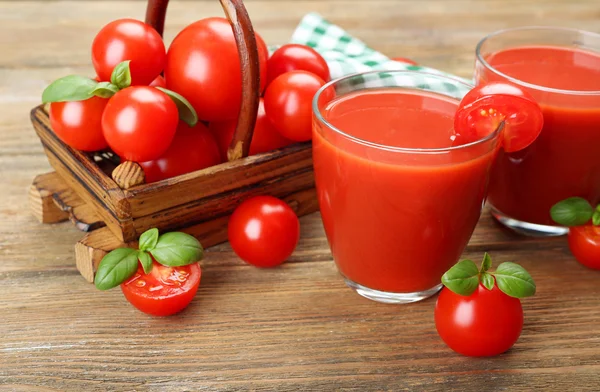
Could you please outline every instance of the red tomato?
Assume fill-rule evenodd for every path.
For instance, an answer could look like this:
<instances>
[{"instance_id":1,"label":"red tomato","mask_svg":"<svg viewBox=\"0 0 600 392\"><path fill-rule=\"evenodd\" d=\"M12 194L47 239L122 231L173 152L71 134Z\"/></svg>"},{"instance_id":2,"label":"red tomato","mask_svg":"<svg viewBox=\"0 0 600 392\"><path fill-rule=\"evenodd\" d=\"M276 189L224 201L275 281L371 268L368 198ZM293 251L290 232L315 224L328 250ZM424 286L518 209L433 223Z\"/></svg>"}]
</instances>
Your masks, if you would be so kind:
<instances>
[{"instance_id":1,"label":"red tomato","mask_svg":"<svg viewBox=\"0 0 600 392\"><path fill-rule=\"evenodd\" d=\"M495 284L492 290L487 290L481 283L477 290L469 296L464 296L457 294L446 288L442 290L437 300L434 313L436 328L443 341L454 351L463 355L477 357L498 355L510 349L518 339L522 330L523 322L523 312L520 300L504 294Z\"/></svg>"},{"instance_id":2,"label":"red tomato","mask_svg":"<svg viewBox=\"0 0 600 392\"><path fill-rule=\"evenodd\" d=\"M154 182L213 166L219 164L221 160L217 144L212 134L204 124L199 123L192 128L182 122L180 122L174 138L167 151L159 158L155 160L146 162L139 163L144 170L146 183Z\"/></svg>"},{"instance_id":3,"label":"red tomato","mask_svg":"<svg viewBox=\"0 0 600 392\"><path fill-rule=\"evenodd\" d=\"M201 269L198 263L177 267L166 267L153 260L153 267L149 274L145 274L141 265L133 276L122 284L121 288L127 300L140 311L155 316L168 316L179 312L188 306L197 292L201 278Z\"/></svg>"},{"instance_id":4,"label":"red tomato","mask_svg":"<svg viewBox=\"0 0 600 392\"><path fill-rule=\"evenodd\" d=\"M166 58L166 50L161 36L150 26L140 21L132 19L120 19L112 22L103 27L94 39L92 46L92 59L95 70L102 81L109 81L114 67L123 61L130 60L130 66L132 85L149 85L164 69Z\"/></svg>"},{"instance_id":5,"label":"red tomato","mask_svg":"<svg viewBox=\"0 0 600 392\"><path fill-rule=\"evenodd\" d=\"M455 116L454 128L457 135L455 145L473 142L481 139L496 130L501 121L506 120L503 135L503 147L506 152L512 152L521 150L533 143L540 133L543 125L543 114L539 106L530 94L515 85L504 82L491 82L486 84L482 84L469 91L461 101Z\"/></svg>"},{"instance_id":6,"label":"red tomato","mask_svg":"<svg viewBox=\"0 0 600 392\"><path fill-rule=\"evenodd\" d=\"M325 84L324 80L313 74L305 71L292 71L281 75L274 80L268 87L265 94L264 101L266 115L278 131L287 139L300 142L310 140L312 136L312 100L317 90Z\"/></svg>"},{"instance_id":7,"label":"red tomato","mask_svg":"<svg viewBox=\"0 0 600 392\"><path fill-rule=\"evenodd\" d=\"M569 227L568 242L571 251L575 258L583 265L589 268L600 270L600 226L595 226L591 224L581 226Z\"/></svg>"},{"instance_id":8,"label":"red tomato","mask_svg":"<svg viewBox=\"0 0 600 392\"><path fill-rule=\"evenodd\" d=\"M410 59L402 57L395 57L391 59L391 60L399 62L406 63L412 65L416 65L418 64L414 61Z\"/></svg>"},{"instance_id":9,"label":"red tomato","mask_svg":"<svg viewBox=\"0 0 600 392\"><path fill-rule=\"evenodd\" d=\"M237 48L231 27L227 19L214 17L198 21L188 26L175 37L167 53L167 63L165 69L165 78L169 89L176 91L188 99L197 112L200 119L208 121L221 121L236 118L239 113L242 94L241 71ZM266 80L266 72L267 50L263 40L256 33L259 58L261 85L261 91Z\"/></svg>"},{"instance_id":10,"label":"red tomato","mask_svg":"<svg viewBox=\"0 0 600 392\"><path fill-rule=\"evenodd\" d=\"M149 85L149 86L154 87L159 87L166 88L166 83L165 79L161 76L159 74Z\"/></svg>"},{"instance_id":11,"label":"red tomato","mask_svg":"<svg viewBox=\"0 0 600 392\"><path fill-rule=\"evenodd\" d=\"M237 207L230 218L228 226L228 236L232 249L243 261L258 267L274 267L284 262L293 252L299 240L299 221L293 210L282 200L269 196L256 196L245 201Z\"/></svg>"},{"instance_id":12,"label":"red tomato","mask_svg":"<svg viewBox=\"0 0 600 392\"><path fill-rule=\"evenodd\" d=\"M124 89L118 92L111 98L106 106L102 119L102 127L105 138L112 150L121 157L127 160L138 162L150 161L158 158L166 152L174 137L178 124L178 110L174 102L166 94L155 88L146 86L136 86Z\"/></svg>"},{"instance_id":13,"label":"red tomato","mask_svg":"<svg viewBox=\"0 0 600 392\"><path fill-rule=\"evenodd\" d=\"M102 115L108 100L97 97L93 97L87 100L67 102L57 102L51 103L49 113L51 126L55 134L66 144L73 148L84 151L97 151L109 147L103 134L101 123Z\"/></svg>"},{"instance_id":14,"label":"red tomato","mask_svg":"<svg viewBox=\"0 0 600 392\"><path fill-rule=\"evenodd\" d=\"M330 77L330 72L327 64L323 57L316 51L312 48L308 46L299 44L287 44L282 46L272 54L267 63L267 86L276 78L280 75L295 70L301 70L310 72L316 75L325 81L329 81Z\"/></svg>"},{"instance_id":15,"label":"red tomato","mask_svg":"<svg viewBox=\"0 0 600 392\"><path fill-rule=\"evenodd\" d=\"M249 155L253 155L274 150L292 144L293 142L283 137L273 126L266 116L264 109L264 100L261 98L256 122L250 147ZM227 160L227 152L237 124L237 120L230 120L232 121L210 123L209 128L217 141L223 162Z\"/></svg>"}]
</instances>

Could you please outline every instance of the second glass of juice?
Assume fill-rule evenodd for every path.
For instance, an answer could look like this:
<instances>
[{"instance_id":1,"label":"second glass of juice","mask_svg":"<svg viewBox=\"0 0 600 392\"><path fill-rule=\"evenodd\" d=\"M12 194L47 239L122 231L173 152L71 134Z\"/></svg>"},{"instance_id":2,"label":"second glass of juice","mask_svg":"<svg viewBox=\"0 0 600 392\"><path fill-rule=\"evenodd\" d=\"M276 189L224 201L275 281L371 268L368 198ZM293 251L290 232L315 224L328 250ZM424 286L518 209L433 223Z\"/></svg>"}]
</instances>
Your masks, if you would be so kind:
<instances>
[{"instance_id":1,"label":"second glass of juice","mask_svg":"<svg viewBox=\"0 0 600 392\"><path fill-rule=\"evenodd\" d=\"M499 149L499 130L467 145L453 146L453 120L460 99L472 86L443 76L406 71L376 71L345 77L328 83L315 96L313 103L313 156L316 184L321 214L329 244L336 264L347 285L366 298L385 303L405 303L417 301L435 294L441 287L441 277L461 256L479 219L486 194L490 167Z\"/></svg>"}]
</instances>

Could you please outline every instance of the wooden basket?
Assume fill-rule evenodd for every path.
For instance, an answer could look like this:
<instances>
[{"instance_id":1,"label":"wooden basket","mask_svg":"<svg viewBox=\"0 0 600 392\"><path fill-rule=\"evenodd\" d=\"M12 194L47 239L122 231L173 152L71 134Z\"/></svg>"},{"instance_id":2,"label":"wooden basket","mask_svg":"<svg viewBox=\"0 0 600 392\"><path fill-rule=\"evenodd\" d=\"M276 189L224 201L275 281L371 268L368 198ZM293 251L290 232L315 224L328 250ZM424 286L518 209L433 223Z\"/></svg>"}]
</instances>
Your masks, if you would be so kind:
<instances>
[{"instance_id":1,"label":"wooden basket","mask_svg":"<svg viewBox=\"0 0 600 392\"><path fill-rule=\"evenodd\" d=\"M192 234L200 240L204 247L209 247L227 240L227 225L228 217L241 200L252 196L268 194L286 200L299 216L318 210L314 187L311 142L299 143L282 149L247 157L259 103L259 82L258 55L252 26L242 0L219 0L233 28L238 48L242 73L243 97L237 127L228 153L230 161L216 166L150 184L143 184L143 172L138 164L131 162L116 163L114 155L109 152L89 154L71 148L60 141L51 129L47 108L42 105L32 109L31 120L54 172L40 175L35 178L31 187L30 200L32 212L43 223L54 223L70 219L77 228L87 233L75 246L77 268L86 279L91 282L98 264L106 253L117 247L134 244L141 233L154 226L162 231L179 230ZM145 21L162 34L168 0L149 0Z\"/></svg>"}]
</instances>

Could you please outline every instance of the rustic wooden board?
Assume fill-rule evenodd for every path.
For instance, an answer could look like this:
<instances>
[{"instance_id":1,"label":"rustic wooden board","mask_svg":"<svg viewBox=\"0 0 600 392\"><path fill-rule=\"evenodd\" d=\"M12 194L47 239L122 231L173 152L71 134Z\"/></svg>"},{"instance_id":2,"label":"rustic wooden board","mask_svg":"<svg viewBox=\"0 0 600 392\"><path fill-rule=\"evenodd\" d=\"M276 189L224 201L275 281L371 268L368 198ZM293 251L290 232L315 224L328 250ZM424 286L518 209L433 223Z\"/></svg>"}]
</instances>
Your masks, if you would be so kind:
<instances>
[{"instance_id":1,"label":"rustic wooden board","mask_svg":"<svg viewBox=\"0 0 600 392\"><path fill-rule=\"evenodd\" d=\"M41 91L50 80L70 73L91 74L89 44L99 26L121 16L143 17L143 1L0 1L0 176L0 390L17 391L321 391L340 390L365 391L533 391L600 391L600 276L578 265L569 254L564 239L521 239L502 229L485 213L464 256L478 258L488 249L497 262L509 260L521 262L535 277L539 291L535 297L524 300L525 327L517 346L500 358L468 359L451 353L437 337L432 319L434 299L407 306L378 305L358 297L344 286L333 265L318 213L301 218L301 241L291 260L279 269L261 270L244 265L225 243L210 249L203 264L204 273L199 295L184 313L169 319L152 319L131 308L118 290L99 292L82 278L75 267L73 245L83 236L70 222L42 225L28 211L28 191L34 176L51 170L28 118L29 110L39 103ZM471 75L474 45L480 37L496 29L527 24L561 25L600 31L600 17L597 0L425 0L248 0L248 9L259 32L269 44L283 43L303 14L316 10L365 40L368 44L391 55L415 57L418 61L464 76ZM167 21L167 39L192 20L220 12L217 0L172 0Z\"/></svg>"}]
</instances>

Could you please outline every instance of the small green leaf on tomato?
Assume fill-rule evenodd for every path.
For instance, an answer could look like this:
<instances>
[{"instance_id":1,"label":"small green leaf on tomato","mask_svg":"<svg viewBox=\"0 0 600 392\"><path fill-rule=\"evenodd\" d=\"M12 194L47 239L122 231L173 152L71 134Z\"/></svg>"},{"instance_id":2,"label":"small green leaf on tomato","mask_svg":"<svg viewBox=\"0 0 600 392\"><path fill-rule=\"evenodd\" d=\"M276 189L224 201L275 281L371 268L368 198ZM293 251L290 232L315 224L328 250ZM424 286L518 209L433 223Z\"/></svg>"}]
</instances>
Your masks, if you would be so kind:
<instances>
[{"instance_id":1,"label":"small green leaf on tomato","mask_svg":"<svg viewBox=\"0 0 600 392\"><path fill-rule=\"evenodd\" d=\"M136 271L138 267L138 251L130 248L118 248L105 255L101 261L95 276L94 282L96 287L101 290L107 290L119 285L132 276Z\"/></svg>"},{"instance_id":2,"label":"small green leaf on tomato","mask_svg":"<svg viewBox=\"0 0 600 392\"><path fill-rule=\"evenodd\" d=\"M146 231L140 236L139 241L139 249L143 251L149 251L155 248L158 241L159 236L159 232L157 228L153 228Z\"/></svg>"},{"instance_id":3,"label":"small green leaf on tomato","mask_svg":"<svg viewBox=\"0 0 600 392\"><path fill-rule=\"evenodd\" d=\"M529 273L521 266L515 263L509 262L505 262L500 264L494 273L497 284L500 290L511 297L522 298L534 295L536 291L536 285Z\"/></svg>"},{"instance_id":4,"label":"small green leaf on tomato","mask_svg":"<svg viewBox=\"0 0 600 392\"><path fill-rule=\"evenodd\" d=\"M486 251L484 255L484 256L480 270L481 273L483 273L487 271L491 268L492 264L492 261L490 256Z\"/></svg>"},{"instance_id":5,"label":"small green leaf on tomato","mask_svg":"<svg viewBox=\"0 0 600 392\"><path fill-rule=\"evenodd\" d=\"M594 226L596 226L600 225L600 211L596 210L593 214L592 218L592 222Z\"/></svg>"},{"instance_id":6,"label":"small green leaf on tomato","mask_svg":"<svg viewBox=\"0 0 600 392\"><path fill-rule=\"evenodd\" d=\"M156 246L150 252L157 262L166 266L173 267L187 265L199 261L203 258L203 248L198 240L194 237L188 234L180 232L169 232L161 235L158 239Z\"/></svg>"},{"instance_id":7,"label":"small green leaf on tomato","mask_svg":"<svg viewBox=\"0 0 600 392\"><path fill-rule=\"evenodd\" d=\"M198 121L198 117L195 110L188 100L181 95L173 91L160 87L155 87L159 90L163 92L169 96L173 100L177 107L179 112L179 118L183 121L188 125L192 127L196 125Z\"/></svg>"},{"instance_id":8,"label":"small green leaf on tomato","mask_svg":"<svg viewBox=\"0 0 600 392\"><path fill-rule=\"evenodd\" d=\"M149 274L151 272L153 263L152 258L149 253L140 250L138 253L138 258L143 268L145 274Z\"/></svg>"},{"instance_id":9,"label":"small green leaf on tomato","mask_svg":"<svg viewBox=\"0 0 600 392\"><path fill-rule=\"evenodd\" d=\"M550 213L553 220L557 223L564 226L579 226L588 222L592 217L595 211L588 201L580 197L571 197L554 204L551 208Z\"/></svg>"},{"instance_id":10,"label":"small green leaf on tomato","mask_svg":"<svg viewBox=\"0 0 600 392\"><path fill-rule=\"evenodd\" d=\"M132 81L131 76L130 65L130 61L128 60L120 63L115 66L111 75L111 83L116 86L120 89L124 89L130 86Z\"/></svg>"},{"instance_id":11,"label":"small green leaf on tomato","mask_svg":"<svg viewBox=\"0 0 600 392\"><path fill-rule=\"evenodd\" d=\"M491 290L492 290L495 281L492 275L488 273L483 273L480 278L481 280L481 282L486 289Z\"/></svg>"},{"instance_id":12,"label":"small green leaf on tomato","mask_svg":"<svg viewBox=\"0 0 600 392\"><path fill-rule=\"evenodd\" d=\"M479 271L475 263L470 260L462 260L447 271L442 277L441 281L450 290L457 294L467 296L472 294L477 288L479 284Z\"/></svg>"},{"instance_id":13,"label":"small green leaf on tomato","mask_svg":"<svg viewBox=\"0 0 600 392\"><path fill-rule=\"evenodd\" d=\"M77 75L70 75L65 77L58 79L53 82L43 91L42 98L42 103L77 101L81 101L86 100L92 97L94 89L96 88L97 82L89 78Z\"/></svg>"},{"instance_id":14,"label":"small green leaf on tomato","mask_svg":"<svg viewBox=\"0 0 600 392\"><path fill-rule=\"evenodd\" d=\"M111 97L119 91L119 88L113 84L109 82L99 82L96 86L92 92L92 94L101 98L109 98Z\"/></svg>"}]
</instances>

